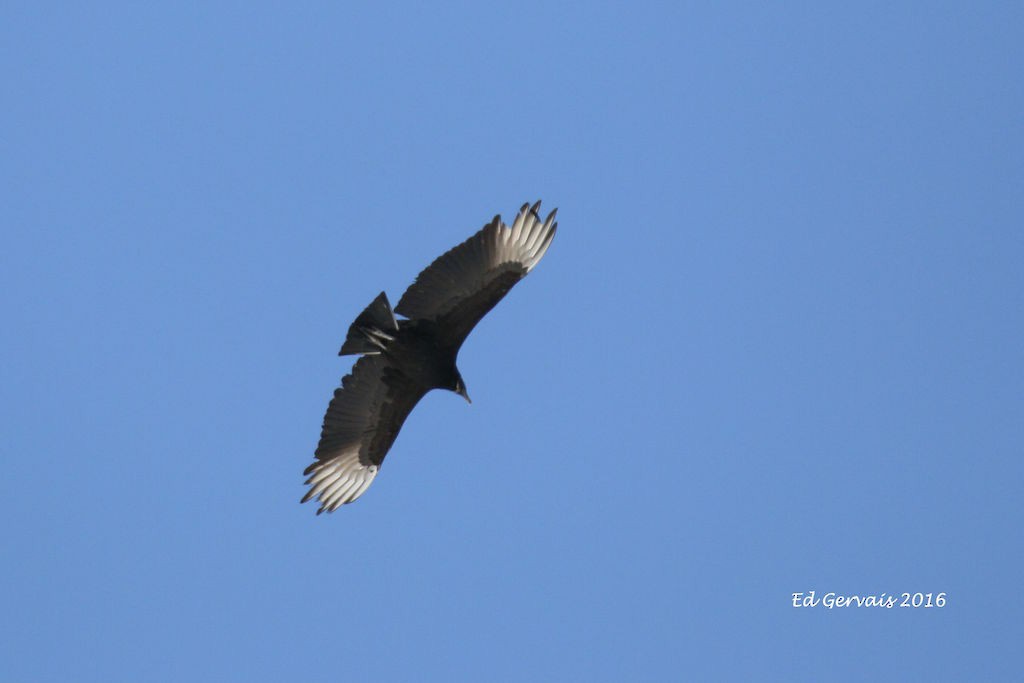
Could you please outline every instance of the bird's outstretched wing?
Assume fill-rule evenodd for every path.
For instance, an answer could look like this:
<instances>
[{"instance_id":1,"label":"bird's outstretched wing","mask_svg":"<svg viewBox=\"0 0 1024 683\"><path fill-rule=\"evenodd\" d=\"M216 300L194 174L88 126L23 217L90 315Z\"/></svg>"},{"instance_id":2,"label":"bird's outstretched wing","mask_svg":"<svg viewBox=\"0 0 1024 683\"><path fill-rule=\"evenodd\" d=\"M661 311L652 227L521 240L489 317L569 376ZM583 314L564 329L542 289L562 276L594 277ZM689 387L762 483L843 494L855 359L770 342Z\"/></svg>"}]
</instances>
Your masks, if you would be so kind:
<instances>
[{"instance_id":1,"label":"bird's outstretched wing","mask_svg":"<svg viewBox=\"0 0 1024 683\"><path fill-rule=\"evenodd\" d=\"M360 358L349 375L343 378L341 387L336 390L325 415L320 441L315 454L317 459L303 473L309 476L305 484L312 486L303 498L302 503L316 497L321 504L317 514L333 511L343 504L350 503L360 497L370 485L408 415L425 393L425 389L413 383L390 364L386 356L374 355Z\"/></svg>"},{"instance_id":2,"label":"bird's outstretched wing","mask_svg":"<svg viewBox=\"0 0 1024 683\"><path fill-rule=\"evenodd\" d=\"M556 233L555 210L542 222L538 214L540 201L533 205L523 204L511 227L505 225L498 216L477 233L440 257L420 273L413 284L408 288L395 308L396 312L411 319L432 319L437 321L446 341L457 347L484 315L492 309L518 281L522 279L540 261Z\"/></svg>"}]
</instances>

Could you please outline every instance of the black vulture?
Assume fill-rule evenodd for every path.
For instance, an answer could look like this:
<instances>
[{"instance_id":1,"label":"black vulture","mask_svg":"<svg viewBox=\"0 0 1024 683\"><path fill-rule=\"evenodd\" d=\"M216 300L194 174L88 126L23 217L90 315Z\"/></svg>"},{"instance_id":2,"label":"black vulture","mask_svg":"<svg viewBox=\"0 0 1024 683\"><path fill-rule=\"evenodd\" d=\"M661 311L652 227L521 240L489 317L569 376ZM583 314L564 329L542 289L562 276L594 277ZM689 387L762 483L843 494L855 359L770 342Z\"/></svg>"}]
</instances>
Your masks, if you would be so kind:
<instances>
[{"instance_id":1,"label":"black vulture","mask_svg":"<svg viewBox=\"0 0 1024 683\"><path fill-rule=\"evenodd\" d=\"M472 329L542 258L556 233L555 210L541 222L538 202L532 206L524 204L510 228L497 216L469 239L441 256L420 273L393 310L383 291L351 324L339 355L361 355L332 397L326 412L314 462L305 470L310 488L301 503L316 497L320 504L317 515L358 499L370 486L409 413L426 393L433 389L448 389L471 401L455 361L461 346ZM395 312L407 319L397 320Z\"/></svg>"}]
</instances>

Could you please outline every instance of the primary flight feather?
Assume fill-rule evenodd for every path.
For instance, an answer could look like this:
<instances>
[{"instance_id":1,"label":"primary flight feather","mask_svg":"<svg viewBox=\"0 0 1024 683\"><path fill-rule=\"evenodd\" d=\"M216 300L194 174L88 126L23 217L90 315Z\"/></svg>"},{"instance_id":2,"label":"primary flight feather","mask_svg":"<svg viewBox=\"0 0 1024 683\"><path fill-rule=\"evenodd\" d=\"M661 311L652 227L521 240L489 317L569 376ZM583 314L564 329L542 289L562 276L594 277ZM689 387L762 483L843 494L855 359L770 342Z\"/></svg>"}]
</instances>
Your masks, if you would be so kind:
<instances>
[{"instance_id":1,"label":"primary flight feather","mask_svg":"<svg viewBox=\"0 0 1024 683\"><path fill-rule=\"evenodd\" d=\"M320 441L315 453L316 459L305 471L309 488L301 502L316 498L320 504L317 514L332 511L359 498L370 486L409 413L430 389L448 389L470 400L456 362L459 349L474 326L539 262L549 247L557 229L554 209L542 222L538 202L532 206L524 204L510 227L497 216L469 239L442 255L420 273L393 310L383 292L358 316L349 329L339 355L362 355L332 397L325 415ZM396 320L395 312L406 318Z\"/></svg>"}]
</instances>

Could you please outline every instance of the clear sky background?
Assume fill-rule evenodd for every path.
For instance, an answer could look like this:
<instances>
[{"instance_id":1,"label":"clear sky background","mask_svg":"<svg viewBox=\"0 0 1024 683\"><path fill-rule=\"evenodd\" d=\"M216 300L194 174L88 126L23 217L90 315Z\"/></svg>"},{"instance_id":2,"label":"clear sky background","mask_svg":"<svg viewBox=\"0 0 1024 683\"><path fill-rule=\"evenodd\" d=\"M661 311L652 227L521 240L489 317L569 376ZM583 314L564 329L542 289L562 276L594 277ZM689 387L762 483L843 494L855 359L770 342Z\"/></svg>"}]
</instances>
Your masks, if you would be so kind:
<instances>
[{"instance_id":1,"label":"clear sky background","mask_svg":"<svg viewBox=\"0 0 1024 683\"><path fill-rule=\"evenodd\" d=\"M0 676L4 681L593 680L1020 680L1024 375L1024 11L1018 3L569 4L235 4L26 3L0 11L0 152L3 476L0 480ZM349 323L381 289L395 301L421 268L491 219L538 198L559 210L560 232L543 262L474 331L459 358L474 403L437 391L414 411L374 484L358 502L321 518L297 503L328 399L352 360L335 356ZM793 592L853 594L947 593L943 609L793 609Z\"/></svg>"}]
</instances>

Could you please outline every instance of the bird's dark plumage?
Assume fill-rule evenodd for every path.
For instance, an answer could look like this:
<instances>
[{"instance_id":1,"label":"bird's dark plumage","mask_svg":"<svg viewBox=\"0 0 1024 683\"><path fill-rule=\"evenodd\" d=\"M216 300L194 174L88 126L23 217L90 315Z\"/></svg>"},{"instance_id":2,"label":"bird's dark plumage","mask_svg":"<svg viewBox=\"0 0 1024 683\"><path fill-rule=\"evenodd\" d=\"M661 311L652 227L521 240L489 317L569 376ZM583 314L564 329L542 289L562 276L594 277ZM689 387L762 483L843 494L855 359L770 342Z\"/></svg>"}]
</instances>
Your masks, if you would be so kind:
<instances>
[{"instance_id":1,"label":"bird's dark plumage","mask_svg":"<svg viewBox=\"0 0 1024 683\"><path fill-rule=\"evenodd\" d=\"M305 471L310 488L301 502L316 498L320 504L318 513L330 512L362 495L372 482L407 416L426 392L438 388L452 390L470 401L456 363L457 352L472 329L542 258L556 233L555 210L541 222L538 202L532 206L523 205L511 227L504 224L498 216L472 237L445 253L419 274L393 311L383 291L352 323L339 354L363 354L335 392L327 410L315 460ZM407 318L398 321L394 312Z\"/></svg>"}]
</instances>

